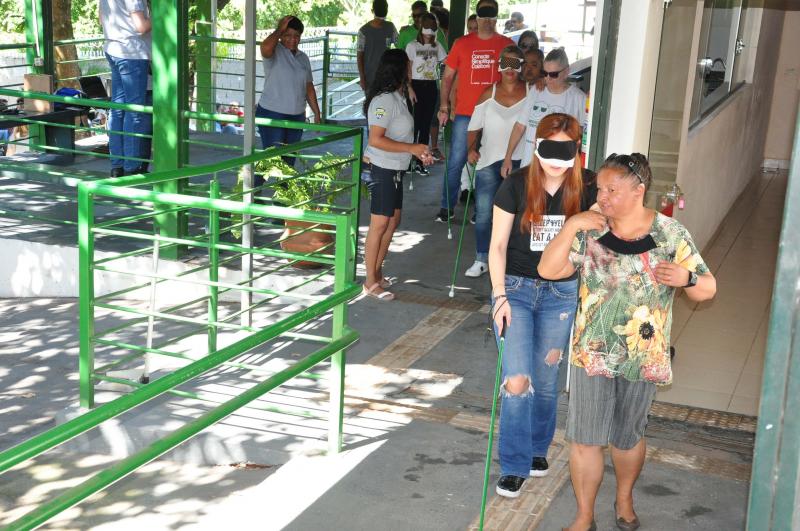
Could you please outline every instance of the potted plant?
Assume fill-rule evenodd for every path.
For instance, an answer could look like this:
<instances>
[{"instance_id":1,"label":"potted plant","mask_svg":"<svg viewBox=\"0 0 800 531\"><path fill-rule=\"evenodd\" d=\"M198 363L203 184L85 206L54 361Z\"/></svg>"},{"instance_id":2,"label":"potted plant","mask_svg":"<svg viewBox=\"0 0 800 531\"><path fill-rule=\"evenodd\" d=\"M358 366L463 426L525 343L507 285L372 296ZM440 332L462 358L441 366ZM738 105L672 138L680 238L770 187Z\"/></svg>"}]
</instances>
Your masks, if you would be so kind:
<instances>
[{"instance_id":1,"label":"potted plant","mask_svg":"<svg viewBox=\"0 0 800 531\"><path fill-rule=\"evenodd\" d=\"M254 171L264 175L265 182L280 180L274 187L272 198L274 203L290 207L308 210L312 209L327 213L335 200L335 194L329 193L348 159L328 153L316 161L307 171L308 177L300 177L298 171L288 165L279 157L258 161L254 166ZM328 231L334 228L330 224L313 228L316 224L302 221L286 220L285 229L280 238L281 248L286 251L309 254L331 245L335 236ZM319 262L299 261L293 265L303 268L320 267Z\"/></svg>"}]
</instances>

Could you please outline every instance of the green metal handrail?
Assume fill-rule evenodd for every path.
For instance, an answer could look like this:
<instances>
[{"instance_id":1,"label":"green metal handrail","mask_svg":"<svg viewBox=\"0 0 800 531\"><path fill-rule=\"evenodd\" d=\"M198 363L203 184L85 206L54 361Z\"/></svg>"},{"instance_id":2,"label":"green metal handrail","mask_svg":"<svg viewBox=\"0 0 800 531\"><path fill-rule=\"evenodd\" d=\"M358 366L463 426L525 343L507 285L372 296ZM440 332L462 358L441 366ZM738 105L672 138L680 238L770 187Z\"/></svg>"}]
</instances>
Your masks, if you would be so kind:
<instances>
[{"instance_id":1,"label":"green metal handrail","mask_svg":"<svg viewBox=\"0 0 800 531\"><path fill-rule=\"evenodd\" d=\"M91 107L107 109L114 109L133 112L138 112L152 114L153 110L153 106L125 103L117 103L108 101L71 97L32 91L0 89L0 95L20 97L28 99L49 101L51 102L64 103L80 107Z\"/></svg>"},{"instance_id":2,"label":"green metal handrail","mask_svg":"<svg viewBox=\"0 0 800 531\"><path fill-rule=\"evenodd\" d=\"M193 394L175 388L217 367L236 367L262 374L263 368L233 361L236 357L282 335L322 345L304 358L147 447L49 501L10 524L9 529L31 529L113 483L292 378L302 374L325 359L331 358L329 449L336 453L342 445L344 350L359 338L347 325L347 302L361 291L355 280L355 258L357 245L360 158L346 158L342 164L351 165L349 180L334 188L350 195L346 205L326 213L224 199L214 178L207 197L159 192L158 186L193 176L212 175L269 158L351 137L354 152L361 152L361 130L330 126L321 127L329 132L325 137L194 168L81 182L78 186L80 323L80 396L83 407L93 407L93 383L99 380L130 384L135 390L1 453L0 473L55 447L123 413L167 393L193 397ZM209 264L197 266L193 271L209 270L208 280L194 280L193 284L206 287L208 294L170 308L208 302L207 318L185 318L169 311L138 311L140 324L155 316L178 322L190 322L200 327L151 347L142 347L107 335L134 325L130 321L103 331L95 331L95 308L131 311L120 304L100 303L94 292L94 278L114 257L94 258L95 236L112 231L112 225L118 236L137 238L143 235L136 225L165 212L195 208L208 213L208 240L188 238L180 243L208 249ZM235 246L233 257L221 258L220 253L233 247L220 241L222 214L256 218L270 217L309 221L334 227L336 251L331 255L290 253L290 258L331 263L334 276L333 290L323 298L291 295L290 290L258 289L249 285L264 272L238 283L221 282L217 269L234 258L272 250ZM247 309L224 317L217 313L220 293L232 290L266 293L271 299L288 296L311 302L309 306L264 328L227 324ZM208 334L208 355L145 385L106 374L107 369L131 362L144 355L161 355L187 359L167 346L199 332ZM148 205L152 213L129 215L95 224L93 206L99 200L134 202L136 206ZM333 316L330 337L291 331L332 310ZM94 343L134 351L100 368L94 368ZM217 351L217 331L227 328L249 332L247 336ZM180 280L181 275L156 274L142 274L156 282ZM142 256L156 248L152 247L123 252L119 256ZM154 235L157 240L168 242L171 238ZM284 269L282 264L271 271Z\"/></svg>"},{"instance_id":3,"label":"green metal handrail","mask_svg":"<svg viewBox=\"0 0 800 531\"><path fill-rule=\"evenodd\" d=\"M148 463L196 435L204 429L223 419L282 384L317 364L335 355L351 345L358 339L358 333L348 329L342 336L316 352L241 394L206 413L153 444L76 486L71 488L47 504L27 514L11 524L8 529L13 530L32 529L44 523L54 516L118 481ZM140 388L144 390L156 383Z\"/></svg>"}]
</instances>

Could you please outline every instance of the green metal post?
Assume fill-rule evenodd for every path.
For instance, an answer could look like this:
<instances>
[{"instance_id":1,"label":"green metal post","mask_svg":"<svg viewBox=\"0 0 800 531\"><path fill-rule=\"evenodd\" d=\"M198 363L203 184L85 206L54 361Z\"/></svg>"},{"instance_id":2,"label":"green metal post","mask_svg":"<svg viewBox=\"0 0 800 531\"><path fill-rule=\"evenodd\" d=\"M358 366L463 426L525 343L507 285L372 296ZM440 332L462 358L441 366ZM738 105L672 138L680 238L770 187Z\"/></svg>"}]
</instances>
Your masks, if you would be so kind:
<instances>
[{"instance_id":1,"label":"green metal post","mask_svg":"<svg viewBox=\"0 0 800 531\"><path fill-rule=\"evenodd\" d=\"M342 444L346 353L343 348L331 356L330 361L329 391L330 395L330 400L328 440L328 452L334 454L341 452ZM350 271L351 254L350 250L351 228L352 221L350 215L337 218L335 242L337 247L341 245L346 248L345 252L337 251L334 272L334 291L343 290L348 283L352 283ZM336 340L341 338L345 333L347 321L347 301L336 306L333 311L332 338Z\"/></svg>"},{"instance_id":2,"label":"green metal post","mask_svg":"<svg viewBox=\"0 0 800 531\"><path fill-rule=\"evenodd\" d=\"M800 223L800 115L795 130L793 154L789 173L770 317L768 340L764 364L755 448L753 461L747 522L747 531L788 531L800 528L800 416L796 413L800 407L800 282L800 232L796 231Z\"/></svg>"},{"instance_id":3,"label":"green metal post","mask_svg":"<svg viewBox=\"0 0 800 531\"><path fill-rule=\"evenodd\" d=\"M323 124L327 121L329 108L328 101L328 79L330 67L330 59L329 57L330 47L329 43L330 39L330 35L329 30L326 30L323 43L323 57L322 80L322 107L321 112Z\"/></svg>"},{"instance_id":4,"label":"green metal post","mask_svg":"<svg viewBox=\"0 0 800 531\"><path fill-rule=\"evenodd\" d=\"M355 282L356 262L356 248L358 240L358 224L360 189L360 157L353 161L351 179L356 185L352 188L350 202L352 209L347 216L339 217L336 224L336 260L334 270L334 291L342 290ZM346 357L346 353L344 349L331 356L330 379L330 400L328 442L329 453L333 454L341 451L342 443ZM334 340L343 336L347 328L347 304L343 303L334 308L333 313L332 336ZM353 153L360 153L362 138L360 134L354 138Z\"/></svg>"},{"instance_id":5,"label":"green metal post","mask_svg":"<svg viewBox=\"0 0 800 531\"><path fill-rule=\"evenodd\" d=\"M94 368L94 349L93 345L94 325L94 278L93 259L94 245L92 229L93 223L93 195L81 184L78 189L78 207L79 225L78 229L79 257L79 401L81 407L90 408L94 406L93 372Z\"/></svg>"},{"instance_id":6,"label":"green metal post","mask_svg":"<svg viewBox=\"0 0 800 531\"><path fill-rule=\"evenodd\" d=\"M220 223L220 215L218 210L210 209L209 214L209 280L214 283L218 282L219 278L219 248L218 250ZM219 288L215 285L209 285L208 317L209 323L215 323L218 321L218 304ZM208 331L208 353L211 354L217 350L217 326L214 324L210 324ZM216 173L214 177L210 184L210 192L209 197L212 199L219 199L219 184Z\"/></svg>"},{"instance_id":7,"label":"green metal post","mask_svg":"<svg viewBox=\"0 0 800 531\"><path fill-rule=\"evenodd\" d=\"M455 40L465 34L466 21L468 14L469 2L466 0L451 0L450 5L450 16L448 36L449 46L451 50Z\"/></svg>"},{"instance_id":8,"label":"green metal post","mask_svg":"<svg viewBox=\"0 0 800 531\"><path fill-rule=\"evenodd\" d=\"M601 15L600 44L600 53L594 91L591 104L591 118L588 163L588 168L595 168L604 160L607 142L608 119L613 83L621 6L621 1L607 1L603 5L603 10Z\"/></svg>"},{"instance_id":9,"label":"green metal post","mask_svg":"<svg viewBox=\"0 0 800 531\"><path fill-rule=\"evenodd\" d=\"M33 46L26 48L26 61L30 66L30 72L36 74L53 74L52 50L52 26L50 14L50 2L43 2L43 0L25 0L25 28L26 42ZM30 139L36 139L37 144L45 144L45 130L43 125L35 125L28 125Z\"/></svg>"},{"instance_id":10,"label":"green metal post","mask_svg":"<svg viewBox=\"0 0 800 531\"><path fill-rule=\"evenodd\" d=\"M187 122L182 119L182 113L187 107L187 44L188 40L187 21L187 0L161 0L152 4L152 45L153 101L153 165L155 171L173 170L182 166L186 161L187 151L185 141L188 136ZM164 236L175 237L185 234L185 216L174 212L159 215L158 223ZM182 181L175 180L156 186L159 191L173 193L181 193ZM164 251L165 258L176 259L180 251L178 247L172 247Z\"/></svg>"},{"instance_id":11,"label":"green metal post","mask_svg":"<svg viewBox=\"0 0 800 531\"><path fill-rule=\"evenodd\" d=\"M208 38L213 37L213 23L214 13L212 13L212 0L197 0L197 11L196 34L205 38L195 41L195 51L196 79L195 88L197 101L196 105L198 112L215 113L215 93L212 69L213 61L212 57L213 42ZM205 132L214 132L214 121L197 121L197 130Z\"/></svg>"}]
</instances>

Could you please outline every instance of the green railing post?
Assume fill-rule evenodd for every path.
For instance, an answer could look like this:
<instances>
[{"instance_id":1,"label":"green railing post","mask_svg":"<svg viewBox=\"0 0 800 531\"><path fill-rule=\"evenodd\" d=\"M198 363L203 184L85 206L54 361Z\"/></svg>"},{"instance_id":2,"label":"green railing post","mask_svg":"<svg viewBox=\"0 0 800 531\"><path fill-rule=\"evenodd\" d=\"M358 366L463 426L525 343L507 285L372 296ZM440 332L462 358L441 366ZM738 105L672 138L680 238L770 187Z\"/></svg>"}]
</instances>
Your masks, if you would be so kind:
<instances>
[{"instance_id":1,"label":"green railing post","mask_svg":"<svg viewBox=\"0 0 800 531\"><path fill-rule=\"evenodd\" d=\"M345 216L338 217L336 225L336 258L334 272L334 291L343 290L355 282L356 264L356 250L358 239L358 220L360 193L360 167L361 161L358 157L352 162L351 182L356 184L351 190L350 205L352 210ZM340 453L342 446L346 357L346 351L343 349L331 356L329 382L330 403L329 416L328 447L329 453ZM343 337L347 329L347 304L343 303L333 309L332 339ZM353 153L361 153L361 133L353 139Z\"/></svg>"},{"instance_id":2,"label":"green railing post","mask_svg":"<svg viewBox=\"0 0 800 531\"><path fill-rule=\"evenodd\" d=\"M219 250L218 248L220 225L220 215L218 210L214 209L209 209L209 250L209 279L213 284L219 281ZM209 323L216 323L218 319L218 306L219 288L215 285L209 285L208 319ZM208 333L208 354L214 353L217 349L217 324L209 324ZM216 172L213 179L210 184L210 190L209 195L210 199L219 199L219 184Z\"/></svg>"},{"instance_id":3,"label":"green railing post","mask_svg":"<svg viewBox=\"0 0 800 531\"><path fill-rule=\"evenodd\" d=\"M325 123L328 118L328 112L329 108L328 103L328 80L330 65L330 60L329 56L330 46L329 44L330 36L329 30L326 30L323 45L323 58L322 81L322 122Z\"/></svg>"},{"instance_id":4,"label":"green railing post","mask_svg":"<svg viewBox=\"0 0 800 531\"><path fill-rule=\"evenodd\" d=\"M795 531L800 523L800 420L797 412L800 407L800 282L800 233L797 229L800 224L800 114L796 123L793 151L789 172L771 307L768 339L764 361L763 376L746 524L747 531Z\"/></svg>"},{"instance_id":5,"label":"green railing post","mask_svg":"<svg viewBox=\"0 0 800 531\"><path fill-rule=\"evenodd\" d=\"M173 170L182 166L186 161L186 146L185 141L188 136L188 123L182 119L182 113L187 107L187 46L188 42L187 19L187 0L161 0L153 3L152 32L153 115L153 165L155 171ZM185 217L180 212L163 213L159 218L158 223L164 236L177 237L185 233ZM182 181L177 180L157 185L158 190L164 192L181 193ZM175 245L165 251L165 258L176 259L181 249Z\"/></svg>"},{"instance_id":6,"label":"green railing post","mask_svg":"<svg viewBox=\"0 0 800 531\"><path fill-rule=\"evenodd\" d=\"M94 253L93 218L93 196L83 185L79 185L78 192L78 213L79 225L78 229L79 259L79 401L81 407L90 408L94 407L94 389L93 385L94 355L93 337L94 333L94 280L93 257Z\"/></svg>"},{"instance_id":7,"label":"green railing post","mask_svg":"<svg viewBox=\"0 0 800 531\"><path fill-rule=\"evenodd\" d=\"M52 64L52 31L47 30L52 26L49 16L49 3L42 0L25 0L25 28L26 42L32 45L26 49L26 61L30 66L30 73L39 74L53 73ZM28 131L30 139L36 139L35 144L45 144L45 130L43 125L29 125Z\"/></svg>"},{"instance_id":8,"label":"green railing post","mask_svg":"<svg viewBox=\"0 0 800 531\"><path fill-rule=\"evenodd\" d=\"M197 19L195 32L198 36L207 38L197 39L194 44L195 50L196 80L195 87L197 101L196 105L198 112L216 113L214 102L216 101L212 70L213 61L212 56L213 43L211 39L213 35L213 23L212 0L197 0ZM214 132L214 122L208 121L197 121L197 130L205 132Z\"/></svg>"}]
</instances>

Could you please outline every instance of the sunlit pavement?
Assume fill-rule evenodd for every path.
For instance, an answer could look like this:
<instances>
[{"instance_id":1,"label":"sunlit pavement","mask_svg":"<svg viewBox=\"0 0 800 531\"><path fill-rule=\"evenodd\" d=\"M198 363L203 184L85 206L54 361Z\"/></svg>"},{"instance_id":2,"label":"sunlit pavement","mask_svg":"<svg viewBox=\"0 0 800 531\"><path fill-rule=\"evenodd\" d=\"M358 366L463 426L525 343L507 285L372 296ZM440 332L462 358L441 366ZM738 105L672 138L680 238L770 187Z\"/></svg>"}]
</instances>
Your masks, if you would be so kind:
<instances>
[{"instance_id":1,"label":"sunlit pavement","mask_svg":"<svg viewBox=\"0 0 800 531\"><path fill-rule=\"evenodd\" d=\"M463 211L459 205L450 240L445 225L432 221L439 207L441 163L426 177L414 177L414 191L405 190L404 217L384 269L395 281L396 301L386 302L364 297L351 304L350 324L361 333L361 339L348 353L344 453L326 456L326 378L312 381L296 379L258 402L314 412L311 418L244 409L217 433L236 425L236 437L246 437L248 445L263 445L270 460L254 462L231 460L230 448L216 454L207 447L224 439L213 435L186 443L187 448L202 448L202 459L192 459L192 450L176 450L50 522L46 529L217 529L233 526L242 529L464 529L477 524L496 356L492 339L486 336L488 279L468 279L462 274L474 257L473 227L467 224L452 300L448 295ZM649 428L650 456L636 491L637 510L645 529L738 529L743 527L754 425L752 418L712 413L696 409L657 406ZM0 449L7 448L53 425L52 417L77 401L77 321L76 300L9 299L0 301L0 387L2 391ZM569 523L574 506L566 465L567 448L560 429L551 450L551 475L528 481L520 498L510 502L490 495L487 529L557 529ZM53 452L0 477L0 526L7 523L110 461L108 457ZM613 527L613 472L608 467L596 514L600 530ZM366 202L362 207L362 237L369 214ZM562 396L558 424L563 427L566 402ZM193 404L182 404L187 419L196 413ZM239 384L227 382L229 394ZM218 454L226 460L208 463ZM491 485L499 470L494 463ZM284 354L275 363L292 359ZM324 375L324 365L314 371Z\"/></svg>"}]
</instances>

